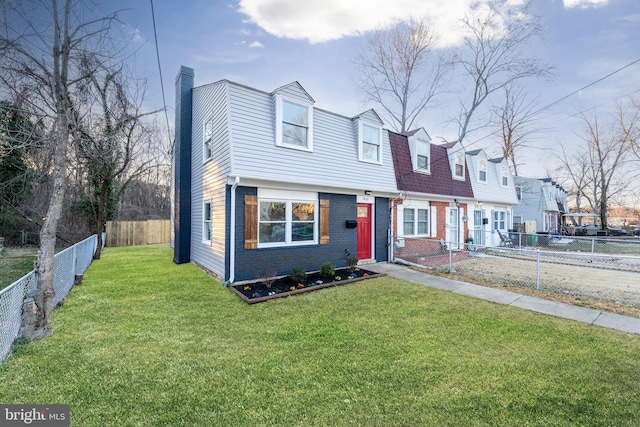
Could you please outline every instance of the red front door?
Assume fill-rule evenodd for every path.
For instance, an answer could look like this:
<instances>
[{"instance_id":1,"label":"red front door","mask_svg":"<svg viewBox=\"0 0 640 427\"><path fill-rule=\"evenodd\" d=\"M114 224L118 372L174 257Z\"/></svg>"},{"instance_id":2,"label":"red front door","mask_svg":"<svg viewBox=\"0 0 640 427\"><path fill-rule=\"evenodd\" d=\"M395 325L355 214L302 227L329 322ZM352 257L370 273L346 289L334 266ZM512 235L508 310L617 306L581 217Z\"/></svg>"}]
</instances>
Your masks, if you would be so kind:
<instances>
[{"instance_id":1,"label":"red front door","mask_svg":"<svg viewBox=\"0 0 640 427\"><path fill-rule=\"evenodd\" d=\"M364 259L368 259L372 258L372 235L371 212L371 204L357 204L357 258L361 260Z\"/></svg>"}]
</instances>

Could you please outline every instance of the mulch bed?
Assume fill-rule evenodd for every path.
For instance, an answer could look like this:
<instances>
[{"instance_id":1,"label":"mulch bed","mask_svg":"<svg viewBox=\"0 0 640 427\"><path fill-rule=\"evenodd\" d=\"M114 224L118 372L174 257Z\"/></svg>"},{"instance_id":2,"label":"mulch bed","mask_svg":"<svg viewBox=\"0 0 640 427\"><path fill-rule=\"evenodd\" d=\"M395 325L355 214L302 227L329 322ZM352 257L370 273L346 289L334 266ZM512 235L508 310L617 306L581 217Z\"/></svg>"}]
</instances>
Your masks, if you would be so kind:
<instances>
[{"instance_id":1,"label":"mulch bed","mask_svg":"<svg viewBox=\"0 0 640 427\"><path fill-rule=\"evenodd\" d=\"M277 298L281 298L307 292L345 284L386 275L373 272L360 268L355 268L351 273L345 268L337 268L333 277L322 277L319 272L309 273L304 283L295 283L287 276L276 279L268 288L263 280L253 282L229 286L232 291L249 304L257 303Z\"/></svg>"}]
</instances>

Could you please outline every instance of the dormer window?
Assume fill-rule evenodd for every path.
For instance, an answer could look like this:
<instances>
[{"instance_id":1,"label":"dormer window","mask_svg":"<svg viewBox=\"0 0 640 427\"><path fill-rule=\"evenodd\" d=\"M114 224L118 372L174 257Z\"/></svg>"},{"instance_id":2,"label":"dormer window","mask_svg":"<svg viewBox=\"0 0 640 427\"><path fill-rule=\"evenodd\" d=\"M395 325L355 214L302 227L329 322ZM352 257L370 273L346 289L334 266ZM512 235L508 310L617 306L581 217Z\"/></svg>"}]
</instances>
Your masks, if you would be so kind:
<instances>
[{"instance_id":1,"label":"dormer window","mask_svg":"<svg viewBox=\"0 0 640 427\"><path fill-rule=\"evenodd\" d=\"M203 129L203 161L211 160L212 156L212 147L213 125L213 118L209 117L204 124Z\"/></svg>"},{"instance_id":2,"label":"dormer window","mask_svg":"<svg viewBox=\"0 0 640 427\"><path fill-rule=\"evenodd\" d=\"M508 187L509 183L508 176L509 168L508 170L508 165L504 164L503 164L501 168L501 185L504 187Z\"/></svg>"},{"instance_id":3,"label":"dormer window","mask_svg":"<svg viewBox=\"0 0 640 427\"><path fill-rule=\"evenodd\" d=\"M487 161L484 159L480 159L478 163L478 180L481 182L487 182Z\"/></svg>"},{"instance_id":4,"label":"dormer window","mask_svg":"<svg viewBox=\"0 0 640 427\"><path fill-rule=\"evenodd\" d=\"M381 150L382 146L382 131L381 127L359 122L359 160L361 161L375 163L382 163L382 154Z\"/></svg>"},{"instance_id":5,"label":"dormer window","mask_svg":"<svg viewBox=\"0 0 640 427\"><path fill-rule=\"evenodd\" d=\"M276 145L291 148L312 151L312 106L299 102L287 99L277 95L276 132Z\"/></svg>"},{"instance_id":6,"label":"dormer window","mask_svg":"<svg viewBox=\"0 0 640 427\"><path fill-rule=\"evenodd\" d=\"M426 172L430 172L430 160L429 162L430 146L429 141L419 138L418 138L416 142L415 150L416 156L414 166L415 164L415 170Z\"/></svg>"},{"instance_id":7,"label":"dormer window","mask_svg":"<svg viewBox=\"0 0 640 427\"><path fill-rule=\"evenodd\" d=\"M455 154L454 173L454 177L460 179L464 179L464 155L461 151L456 153Z\"/></svg>"}]
</instances>

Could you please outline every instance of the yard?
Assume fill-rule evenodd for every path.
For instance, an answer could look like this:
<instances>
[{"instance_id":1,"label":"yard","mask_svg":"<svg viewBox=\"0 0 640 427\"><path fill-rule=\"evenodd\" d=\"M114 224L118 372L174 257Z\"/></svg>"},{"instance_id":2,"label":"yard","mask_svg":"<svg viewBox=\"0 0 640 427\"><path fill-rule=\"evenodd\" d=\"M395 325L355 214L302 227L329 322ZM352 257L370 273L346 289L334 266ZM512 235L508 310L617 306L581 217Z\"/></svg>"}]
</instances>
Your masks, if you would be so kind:
<instances>
[{"instance_id":1,"label":"yard","mask_svg":"<svg viewBox=\"0 0 640 427\"><path fill-rule=\"evenodd\" d=\"M34 262L37 257L38 248L4 248L0 254L0 291L28 273L34 268Z\"/></svg>"},{"instance_id":2,"label":"yard","mask_svg":"<svg viewBox=\"0 0 640 427\"><path fill-rule=\"evenodd\" d=\"M73 290L65 304L53 313L54 335L22 347L0 366L0 403L65 403L70 405L72 426L327 426L416 426L435 425L494 426L637 425L640 421L640 357L640 337L486 302L385 277L253 305L246 303L191 264L175 265L167 245L106 249L101 260L94 263L86 273L83 284Z\"/></svg>"}]
</instances>

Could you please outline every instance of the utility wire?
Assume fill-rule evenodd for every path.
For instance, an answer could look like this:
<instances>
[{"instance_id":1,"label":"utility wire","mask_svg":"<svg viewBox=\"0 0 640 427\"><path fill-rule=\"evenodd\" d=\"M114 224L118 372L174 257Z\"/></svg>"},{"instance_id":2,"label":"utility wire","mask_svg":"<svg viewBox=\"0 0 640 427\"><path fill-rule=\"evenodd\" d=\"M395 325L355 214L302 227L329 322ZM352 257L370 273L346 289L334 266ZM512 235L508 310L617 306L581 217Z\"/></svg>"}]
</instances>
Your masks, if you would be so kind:
<instances>
[{"instance_id":1,"label":"utility wire","mask_svg":"<svg viewBox=\"0 0 640 427\"><path fill-rule=\"evenodd\" d=\"M150 0L152 17L154 35L156 54L159 73L164 112L167 130L168 138L171 147L170 153L174 152L173 151L173 143L170 130L166 101L161 64L159 52L157 32L156 25L154 9L153 0Z\"/></svg>"}]
</instances>

